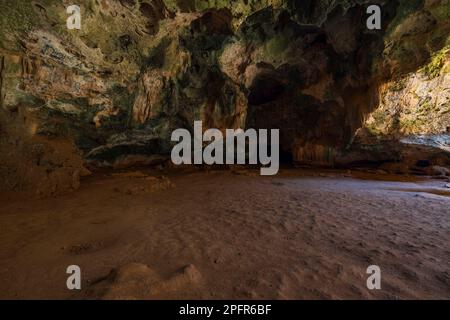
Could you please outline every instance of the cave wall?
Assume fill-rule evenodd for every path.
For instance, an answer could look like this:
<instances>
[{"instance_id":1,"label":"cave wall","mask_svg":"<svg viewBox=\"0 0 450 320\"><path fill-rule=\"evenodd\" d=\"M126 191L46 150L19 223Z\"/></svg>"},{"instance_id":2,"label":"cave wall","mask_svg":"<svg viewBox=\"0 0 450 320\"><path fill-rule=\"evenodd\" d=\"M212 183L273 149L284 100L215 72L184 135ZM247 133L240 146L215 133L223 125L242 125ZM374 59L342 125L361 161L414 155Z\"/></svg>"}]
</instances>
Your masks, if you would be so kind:
<instances>
[{"instance_id":1,"label":"cave wall","mask_svg":"<svg viewBox=\"0 0 450 320\"><path fill-rule=\"evenodd\" d=\"M388 1L338 0L304 1L282 0L213 1L201 0L81 0L82 30L67 30L65 9L71 1L41 0L17 0L0 2L0 62L0 112L2 189L36 189L38 193L55 193L76 188L79 175L89 174L85 168L132 165L134 161L157 164L170 150L170 135L173 129L183 127L192 129L193 120L203 120L204 128L213 127L221 129L242 127L281 128L281 147L298 161L319 164L353 161L355 151L362 158L360 145L369 145L380 137L396 137L407 134L436 133L447 129L448 117L448 91L448 48L450 44L450 5L448 0L402 0ZM368 30L365 23L367 3L382 5L383 30ZM49 161L47 156L56 152L61 155ZM423 118L420 110L432 110ZM31 153L28 148L42 150Z\"/></svg>"}]
</instances>

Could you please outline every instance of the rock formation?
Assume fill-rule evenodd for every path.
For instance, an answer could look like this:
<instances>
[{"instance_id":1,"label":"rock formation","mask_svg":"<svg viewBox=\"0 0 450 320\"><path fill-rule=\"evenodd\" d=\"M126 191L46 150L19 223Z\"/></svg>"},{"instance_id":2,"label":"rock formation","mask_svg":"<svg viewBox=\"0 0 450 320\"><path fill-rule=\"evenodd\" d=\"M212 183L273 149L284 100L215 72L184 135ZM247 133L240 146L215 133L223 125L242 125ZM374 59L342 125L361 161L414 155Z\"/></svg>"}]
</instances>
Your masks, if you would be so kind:
<instances>
[{"instance_id":1,"label":"rock formation","mask_svg":"<svg viewBox=\"0 0 450 320\"><path fill-rule=\"evenodd\" d=\"M297 162L317 165L347 165L362 162L416 162L417 147L423 146L420 156L432 164L449 165L448 144L442 144L450 129L450 2L446 0L304 0L232 0L81 0L82 26L80 30L67 30L66 25L68 0L17 0L0 3L0 135L0 188L4 190L33 190L39 194L53 194L78 188L79 177L90 173L85 167L117 166L136 158L147 163L161 162L171 149L170 134L174 128L192 128L194 120L202 120L206 128L281 128L281 149ZM382 9L383 30L368 30L366 9L369 4L378 3ZM421 144L402 144L402 139L411 139L410 135L421 138Z\"/></svg>"}]
</instances>

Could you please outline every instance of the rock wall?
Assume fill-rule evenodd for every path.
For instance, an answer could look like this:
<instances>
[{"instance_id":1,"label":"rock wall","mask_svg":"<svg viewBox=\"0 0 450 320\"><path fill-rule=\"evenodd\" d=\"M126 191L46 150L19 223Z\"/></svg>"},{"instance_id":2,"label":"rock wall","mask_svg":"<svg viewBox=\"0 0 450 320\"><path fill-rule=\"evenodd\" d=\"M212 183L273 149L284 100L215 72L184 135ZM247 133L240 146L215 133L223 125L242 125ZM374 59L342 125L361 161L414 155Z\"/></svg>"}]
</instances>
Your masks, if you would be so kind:
<instances>
[{"instance_id":1,"label":"rock wall","mask_svg":"<svg viewBox=\"0 0 450 320\"><path fill-rule=\"evenodd\" d=\"M380 106L372 113L369 116L365 123L366 127L375 135L396 135L400 136L407 135L430 134L445 134L450 132L450 47L446 47L435 54L430 62L418 70L405 75L399 79L387 82L380 86Z\"/></svg>"},{"instance_id":2,"label":"rock wall","mask_svg":"<svg viewBox=\"0 0 450 320\"><path fill-rule=\"evenodd\" d=\"M397 0L393 1L337 0L304 1L284 0L211 1L203 0L81 0L82 30L67 30L66 25L68 0L19 0L0 2L0 61L1 119L2 149L2 175L10 177L0 184L3 189L35 189L41 179L48 179L56 169L47 167L33 157L29 167L46 173L37 179L24 179L27 174L19 170L23 158L30 154L17 145L44 143L51 150L58 150L62 144L69 146L65 152L75 163L56 161L58 168L71 168L67 176L73 176L85 166L120 166L123 159L150 157L149 163L158 161L171 149L170 132L181 126L192 130L193 120L203 120L204 128L213 127L222 129L244 127L281 128L281 147L298 161L316 164L329 164L352 161L355 151L361 159L366 156L360 147L380 138L398 139L398 135L442 132L448 129L448 97L442 93L448 91L448 54L450 24L448 0ZM383 30L367 30L366 25L366 8L369 2L382 6Z\"/></svg>"}]
</instances>

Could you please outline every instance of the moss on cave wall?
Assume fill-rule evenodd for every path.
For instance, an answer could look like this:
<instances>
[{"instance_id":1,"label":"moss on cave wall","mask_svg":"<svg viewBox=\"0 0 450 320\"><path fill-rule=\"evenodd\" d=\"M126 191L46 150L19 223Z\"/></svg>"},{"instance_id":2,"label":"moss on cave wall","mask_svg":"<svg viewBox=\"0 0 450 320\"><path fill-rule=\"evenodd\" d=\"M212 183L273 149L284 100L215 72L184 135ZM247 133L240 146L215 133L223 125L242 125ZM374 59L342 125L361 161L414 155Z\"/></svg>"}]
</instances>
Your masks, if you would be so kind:
<instances>
[{"instance_id":1,"label":"moss on cave wall","mask_svg":"<svg viewBox=\"0 0 450 320\"><path fill-rule=\"evenodd\" d=\"M450 46L447 46L432 55L429 63L422 67L421 71L425 74L431 79L435 78L441 75L441 73L450 73L449 64L447 63L449 59Z\"/></svg>"},{"instance_id":2,"label":"moss on cave wall","mask_svg":"<svg viewBox=\"0 0 450 320\"><path fill-rule=\"evenodd\" d=\"M0 10L2 18L0 20L0 27L2 31L0 34L0 47L13 51L21 49L17 40L35 28L40 26L41 22L38 15L34 9L31 1L23 0L18 0L9 2L5 1L0 2Z\"/></svg>"}]
</instances>

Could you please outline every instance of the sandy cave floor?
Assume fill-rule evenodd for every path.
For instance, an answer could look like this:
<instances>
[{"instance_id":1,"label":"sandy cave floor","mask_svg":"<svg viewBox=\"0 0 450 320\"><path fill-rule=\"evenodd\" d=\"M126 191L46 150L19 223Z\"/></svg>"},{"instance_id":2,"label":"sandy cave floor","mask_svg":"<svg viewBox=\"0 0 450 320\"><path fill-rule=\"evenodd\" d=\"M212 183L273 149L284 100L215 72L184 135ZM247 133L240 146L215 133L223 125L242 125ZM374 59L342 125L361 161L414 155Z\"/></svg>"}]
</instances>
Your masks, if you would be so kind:
<instances>
[{"instance_id":1,"label":"sandy cave floor","mask_svg":"<svg viewBox=\"0 0 450 320\"><path fill-rule=\"evenodd\" d=\"M23 199L2 193L0 207L0 298L68 298L247 299L371 299L450 298L450 195L439 180L384 181L378 177L359 179L339 173L307 174L292 170L285 170L275 177L262 177L249 171L238 174L228 171L196 172L169 177L172 185L161 190L142 191L133 187L155 182L140 172L89 177L77 192L49 199ZM82 291L69 291L66 287L66 267L73 264L80 265L82 272ZM370 291L366 286L366 268L371 264L379 265L382 275L382 289Z\"/></svg>"}]
</instances>

